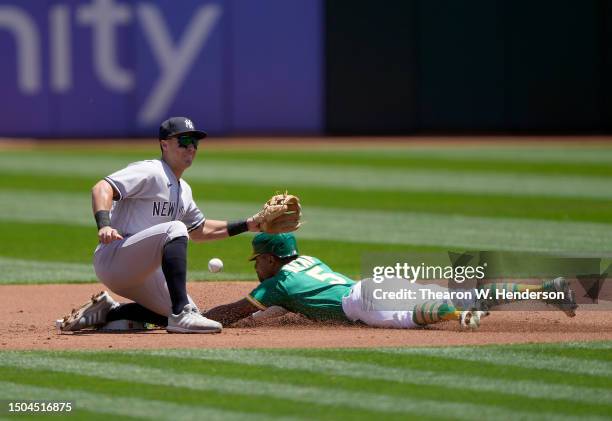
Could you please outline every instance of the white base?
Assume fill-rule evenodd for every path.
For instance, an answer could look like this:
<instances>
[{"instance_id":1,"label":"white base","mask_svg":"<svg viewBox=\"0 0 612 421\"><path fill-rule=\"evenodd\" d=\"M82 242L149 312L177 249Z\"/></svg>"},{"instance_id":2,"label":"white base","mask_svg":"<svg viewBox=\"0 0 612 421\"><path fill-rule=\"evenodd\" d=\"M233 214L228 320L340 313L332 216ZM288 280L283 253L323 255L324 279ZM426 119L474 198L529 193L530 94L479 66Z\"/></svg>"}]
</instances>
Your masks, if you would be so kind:
<instances>
[{"instance_id":1,"label":"white base","mask_svg":"<svg viewBox=\"0 0 612 421\"><path fill-rule=\"evenodd\" d=\"M142 330L146 330L144 323L135 321L127 320L118 320L107 323L98 330L103 331L125 331Z\"/></svg>"}]
</instances>

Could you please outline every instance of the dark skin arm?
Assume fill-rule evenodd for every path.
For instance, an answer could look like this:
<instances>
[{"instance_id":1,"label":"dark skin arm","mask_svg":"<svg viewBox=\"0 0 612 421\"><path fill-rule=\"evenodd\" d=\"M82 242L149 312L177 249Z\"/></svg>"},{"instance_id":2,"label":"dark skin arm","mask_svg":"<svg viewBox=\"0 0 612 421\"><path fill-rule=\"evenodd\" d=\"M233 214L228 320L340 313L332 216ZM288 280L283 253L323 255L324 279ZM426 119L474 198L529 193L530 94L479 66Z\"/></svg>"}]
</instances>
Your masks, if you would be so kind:
<instances>
[{"instance_id":1,"label":"dark skin arm","mask_svg":"<svg viewBox=\"0 0 612 421\"><path fill-rule=\"evenodd\" d=\"M233 303L226 304L215 307L203 313L204 317L220 322L224 326L228 326L240 320L249 316L260 309L244 298Z\"/></svg>"}]
</instances>

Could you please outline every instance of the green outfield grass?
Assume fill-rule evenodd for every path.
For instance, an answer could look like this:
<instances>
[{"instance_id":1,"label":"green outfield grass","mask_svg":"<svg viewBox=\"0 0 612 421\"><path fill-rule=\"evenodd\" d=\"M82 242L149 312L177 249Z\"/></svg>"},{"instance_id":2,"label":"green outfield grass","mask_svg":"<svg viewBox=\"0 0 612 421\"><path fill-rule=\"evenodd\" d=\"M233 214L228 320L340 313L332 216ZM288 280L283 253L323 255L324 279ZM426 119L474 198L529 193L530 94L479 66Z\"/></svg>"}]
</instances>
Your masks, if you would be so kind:
<instances>
[{"instance_id":1,"label":"green outfield grass","mask_svg":"<svg viewBox=\"0 0 612 421\"><path fill-rule=\"evenodd\" d=\"M612 342L467 347L291 350L238 350L226 349L117 351L109 352L0 352L0 395L6 400L52 400L73 401L73 419L94 419L104 414L125 417L180 420L187 419L251 420L290 419L402 419L413 417L429 420L449 419L602 420L612 418Z\"/></svg>"},{"instance_id":2,"label":"green outfield grass","mask_svg":"<svg viewBox=\"0 0 612 421\"><path fill-rule=\"evenodd\" d=\"M214 219L241 218L255 213L270 194L287 189L302 196L306 223L298 233L301 252L322 258L335 269L355 278L360 276L360 260L364 253L377 251L502 250L573 254L610 255L612 247L612 147L574 144L496 145L487 146L395 145L383 147L315 144L311 147L279 146L270 149L203 147L193 167L184 176L192 185L196 201L207 216ZM90 208L90 188L97 180L130 162L159 156L154 140L150 146L140 143L132 147L83 148L78 146L29 150L4 150L0 156L0 228L3 240L0 246L0 283L55 282L95 282L90 258L96 243L95 229ZM189 254L189 279L194 280L219 279L255 279L251 265L247 260L250 236L243 236L218 242L192 245ZM213 275L206 271L206 261L215 256L225 260L225 273Z\"/></svg>"},{"instance_id":3,"label":"green outfield grass","mask_svg":"<svg viewBox=\"0 0 612 421\"><path fill-rule=\"evenodd\" d=\"M0 397L3 406L10 400L68 400L74 403L73 419L102 420L114 415L123 419L213 420L338 419L372 420L439 419L612 420L612 342L466 347L280 350L206 349L110 351L0 351ZM612 256L612 147L574 144L475 145L388 145L384 147L316 144L310 147L274 145L275 150L216 146L208 150L204 143L195 165L184 174L204 215L214 219L234 219L252 215L272 193L287 189L302 196L306 223L297 233L301 252L319 257L339 271L358 279L363 255L370 252L497 250L604 256ZM139 143L131 147L84 148L79 146L0 151L0 284L29 283L95 282L91 261L97 238L90 207L90 189L97 180L130 162L160 156L155 140L149 145ZM234 238L189 246L189 279L194 280L255 280L252 263L248 261L251 235L246 234ZM205 265L212 256L225 261L225 273L209 274ZM7 412L0 412L0 419L14 419Z\"/></svg>"}]
</instances>

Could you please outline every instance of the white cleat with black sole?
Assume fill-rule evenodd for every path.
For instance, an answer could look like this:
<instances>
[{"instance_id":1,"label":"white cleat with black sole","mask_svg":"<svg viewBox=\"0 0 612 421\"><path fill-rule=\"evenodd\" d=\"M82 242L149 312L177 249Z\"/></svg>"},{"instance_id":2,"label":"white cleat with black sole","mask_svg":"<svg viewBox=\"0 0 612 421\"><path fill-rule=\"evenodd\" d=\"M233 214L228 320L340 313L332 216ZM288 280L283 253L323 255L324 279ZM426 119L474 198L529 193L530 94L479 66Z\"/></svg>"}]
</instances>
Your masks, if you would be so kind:
<instances>
[{"instance_id":1,"label":"white cleat with black sole","mask_svg":"<svg viewBox=\"0 0 612 421\"><path fill-rule=\"evenodd\" d=\"M546 303L555 307L564 312L569 317L575 317L577 307L575 293L570 287L570 283L563 277L559 277L545 283L545 290L559 294L560 294L564 297L557 300L545 300Z\"/></svg>"}]
</instances>

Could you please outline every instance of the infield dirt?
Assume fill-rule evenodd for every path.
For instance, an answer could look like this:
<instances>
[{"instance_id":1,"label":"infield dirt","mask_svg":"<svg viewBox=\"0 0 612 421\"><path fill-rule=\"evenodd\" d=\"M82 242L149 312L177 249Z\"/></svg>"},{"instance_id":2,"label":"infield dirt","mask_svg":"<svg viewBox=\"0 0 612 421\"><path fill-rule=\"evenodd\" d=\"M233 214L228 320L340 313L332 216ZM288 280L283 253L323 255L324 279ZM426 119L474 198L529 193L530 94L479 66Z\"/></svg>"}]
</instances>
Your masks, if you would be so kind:
<instances>
[{"instance_id":1,"label":"infield dirt","mask_svg":"<svg viewBox=\"0 0 612 421\"><path fill-rule=\"evenodd\" d=\"M578 311L577 317L569 318L559 311L496 311L483 321L480 330L473 332L460 331L457 322L445 322L425 329L407 330L380 329L351 325L315 323L297 315L288 315L276 320L253 326L244 323L235 327L225 328L222 334L206 335L191 335L169 334L162 330L152 330L134 333L103 333L92 331L58 334L53 322L83 303L92 295L102 289L100 284L61 284L57 285L0 285L0 349L44 349L67 350L90 349L209 348L273 348L423 346L545 342L612 340L612 319L610 311ZM188 290L201 309L243 298L255 286L256 282L199 282L189 284Z\"/></svg>"}]
</instances>

